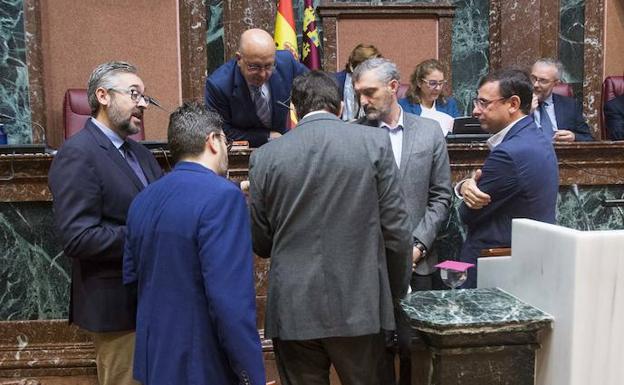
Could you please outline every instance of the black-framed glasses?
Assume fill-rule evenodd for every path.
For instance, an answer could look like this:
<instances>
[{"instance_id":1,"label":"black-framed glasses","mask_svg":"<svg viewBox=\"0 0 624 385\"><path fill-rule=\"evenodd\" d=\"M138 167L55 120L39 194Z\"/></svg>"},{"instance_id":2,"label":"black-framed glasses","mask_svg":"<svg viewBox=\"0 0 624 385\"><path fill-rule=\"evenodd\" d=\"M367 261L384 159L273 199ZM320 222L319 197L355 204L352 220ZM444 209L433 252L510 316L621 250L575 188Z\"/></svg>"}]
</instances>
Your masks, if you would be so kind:
<instances>
[{"instance_id":1,"label":"black-framed glasses","mask_svg":"<svg viewBox=\"0 0 624 385\"><path fill-rule=\"evenodd\" d=\"M428 80L422 79L421 81L425 84L430 88L433 89L438 87L442 87L448 82L445 80L438 81L434 80Z\"/></svg>"},{"instance_id":2,"label":"black-framed glasses","mask_svg":"<svg viewBox=\"0 0 624 385\"><path fill-rule=\"evenodd\" d=\"M557 81L557 79L549 79L539 78L531 74L530 79L533 84L537 83L543 86L545 86L553 82Z\"/></svg>"},{"instance_id":3,"label":"black-framed glasses","mask_svg":"<svg viewBox=\"0 0 624 385\"><path fill-rule=\"evenodd\" d=\"M137 90L132 88L131 89L109 88L108 87L108 91L118 92L119 93L123 93L129 95L131 100L137 104L139 103L141 99L148 105L153 104L160 107L160 104L154 99L149 96L143 94Z\"/></svg>"},{"instance_id":4,"label":"black-framed glasses","mask_svg":"<svg viewBox=\"0 0 624 385\"><path fill-rule=\"evenodd\" d=\"M226 145L226 146L228 153L231 149L233 145L233 141L228 138L224 133L219 133L216 135L218 135L223 138Z\"/></svg>"},{"instance_id":5,"label":"black-framed glasses","mask_svg":"<svg viewBox=\"0 0 624 385\"><path fill-rule=\"evenodd\" d=\"M503 97L496 99L492 100L488 100L483 98L481 98L475 97L477 98L473 98L473 103L474 107L478 108L481 110L487 109L491 104L495 102L505 100L510 98L508 97Z\"/></svg>"}]
</instances>

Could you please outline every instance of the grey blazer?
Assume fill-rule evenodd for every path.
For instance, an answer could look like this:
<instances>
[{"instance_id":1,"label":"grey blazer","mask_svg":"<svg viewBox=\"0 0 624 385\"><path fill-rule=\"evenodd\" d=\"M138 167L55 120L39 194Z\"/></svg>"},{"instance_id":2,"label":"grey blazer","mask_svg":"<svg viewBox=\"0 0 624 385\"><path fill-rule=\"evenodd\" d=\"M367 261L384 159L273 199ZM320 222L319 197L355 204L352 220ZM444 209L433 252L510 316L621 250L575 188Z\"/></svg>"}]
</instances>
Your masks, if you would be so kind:
<instances>
[{"instance_id":1,"label":"grey blazer","mask_svg":"<svg viewBox=\"0 0 624 385\"><path fill-rule=\"evenodd\" d=\"M411 238L409 221L388 136L382 131L363 126L347 124L328 112L305 117L294 130L254 151L251 157L249 170L253 245L257 255L271 259L266 315L266 337L288 340L304 340L340 336L344 337L371 334L395 329L393 301L405 295L410 277Z\"/></svg>"},{"instance_id":2,"label":"grey blazer","mask_svg":"<svg viewBox=\"0 0 624 385\"><path fill-rule=\"evenodd\" d=\"M451 176L448 153L445 140L439 125L436 121L404 112L404 131L400 167L401 183L406 201L411 224L412 235L426 246L428 250L427 256L418 263L416 272L423 275L430 274L437 269L433 267L438 263L438 256L434 245L434 241L443 222L448 218L452 195ZM360 123L377 127L379 122L362 119Z\"/></svg>"}]
</instances>

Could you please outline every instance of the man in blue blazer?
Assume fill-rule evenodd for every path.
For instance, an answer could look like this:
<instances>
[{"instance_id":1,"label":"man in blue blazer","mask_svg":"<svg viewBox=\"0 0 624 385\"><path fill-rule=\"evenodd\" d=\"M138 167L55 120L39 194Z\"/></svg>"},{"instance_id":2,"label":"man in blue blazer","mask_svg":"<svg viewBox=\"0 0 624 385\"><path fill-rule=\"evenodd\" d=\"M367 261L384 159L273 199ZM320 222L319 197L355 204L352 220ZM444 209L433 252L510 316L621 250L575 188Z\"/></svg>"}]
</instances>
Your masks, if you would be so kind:
<instances>
[{"instance_id":1,"label":"man in blue blazer","mask_svg":"<svg viewBox=\"0 0 624 385\"><path fill-rule=\"evenodd\" d=\"M624 95L621 95L605 103L604 108L605 123L609 139L614 140L624 140Z\"/></svg>"},{"instance_id":2,"label":"man in blue blazer","mask_svg":"<svg viewBox=\"0 0 624 385\"><path fill-rule=\"evenodd\" d=\"M456 188L464 199L460 207L460 216L467 229L467 236L461 251L460 260L476 264L482 248L511 247L511 223L513 218L528 218L549 223L555 223L555 212L559 182L557 160L552 143L540 131L529 114L532 100L532 85L526 73L516 70L495 71L481 79L473 113L479 120L482 127L494 135L487 141L491 151L482 168L471 178L461 182ZM476 288L476 269L470 269L465 288Z\"/></svg>"},{"instance_id":3,"label":"man in blue blazer","mask_svg":"<svg viewBox=\"0 0 624 385\"><path fill-rule=\"evenodd\" d=\"M218 112L225 121L224 130L230 140L247 140L251 147L259 147L271 138L279 137L288 130L287 124L290 102L290 94L293 78L307 71L306 67L294 59L290 51L276 51L273 39L266 31L259 29L251 29L244 32L241 36L236 58L227 62L216 70L206 81L205 98L206 106Z\"/></svg>"},{"instance_id":4,"label":"man in blue blazer","mask_svg":"<svg viewBox=\"0 0 624 385\"><path fill-rule=\"evenodd\" d=\"M543 132L555 141L571 142L576 141L593 141L590 129L583 116L582 105L573 98L552 93L555 85L559 83L562 70L562 64L556 60L545 58L539 60L533 65L531 73L531 80L534 86L534 93L538 101L538 105L533 114L534 119ZM546 114L550 118L547 120L543 119Z\"/></svg>"},{"instance_id":5,"label":"man in blue blazer","mask_svg":"<svg viewBox=\"0 0 624 385\"><path fill-rule=\"evenodd\" d=\"M125 287L122 282L122 259L126 227L126 215L132 199L147 185L161 176L162 171L149 150L127 137L139 132L144 111L151 99L144 95L144 86L134 66L123 62L108 62L97 67L90 76L87 93L93 116L87 120L84 128L65 142L54 158L49 173L49 185L53 198L55 224L62 241L64 252L72 261L69 321L90 332L95 344L98 380L100 385L122 385L137 384L132 379L132 359L136 310L136 290L132 287Z\"/></svg>"},{"instance_id":6,"label":"man in blue blazer","mask_svg":"<svg viewBox=\"0 0 624 385\"><path fill-rule=\"evenodd\" d=\"M173 171L138 195L129 209L123 275L125 284L138 284L137 332L134 365L134 377L144 384L155 385L182 384L265 385L261 346L256 326L254 277L250 225L244 196L235 185L223 177L228 167L226 138L222 131L222 120L217 114L196 103L187 103L171 115L168 131L169 146L173 156L178 162Z\"/></svg>"}]
</instances>

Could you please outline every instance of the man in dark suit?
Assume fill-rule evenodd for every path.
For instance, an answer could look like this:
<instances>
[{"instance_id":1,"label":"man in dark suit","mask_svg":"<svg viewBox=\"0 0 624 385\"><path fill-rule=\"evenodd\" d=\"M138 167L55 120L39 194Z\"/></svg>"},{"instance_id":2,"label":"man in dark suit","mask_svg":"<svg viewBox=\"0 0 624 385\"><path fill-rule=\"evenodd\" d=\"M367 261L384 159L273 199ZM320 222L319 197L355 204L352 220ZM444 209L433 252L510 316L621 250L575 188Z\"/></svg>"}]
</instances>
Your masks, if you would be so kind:
<instances>
[{"instance_id":1,"label":"man in dark suit","mask_svg":"<svg viewBox=\"0 0 624 385\"><path fill-rule=\"evenodd\" d=\"M244 32L241 36L236 57L215 70L206 81L205 97L206 105L220 114L225 122L224 130L230 140L247 140L251 147L259 147L270 139L278 137L287 131L287 118L289 113L291 85L294 77L305 72L307 68L295 60L289 51L276 51L273 39L266 31L259 29L251 29Z\"/></svg>"},{"instance_id":2,"label":"man in dark suit","mask_svg":"<svg viewBox=\"0 0 624 385\"><path fill-rule=\"evenodd\" d=\"M378 385L379 363L384 347L383 330L395 329L393 303L405 295L409 281L411 245L409 224L398 173L387 134L378 129L344 123L339 118L341 105L339 92L333 78L321 72L311 72L295 79L291 97L300 121L295 130L253 152L250 162L250 183L253 248L260 257L271 258L266 316L266 336L273 339L280 377L284 385L312 385L329 383L329 366L333 364L343 385Z\"/></svg>"},{"instance_id":3,"label":"man in dark suit","mask_svg":"<svg viewBox=\"0 0 624 385\"><path fill-rule=\"evenodd\" d=\"M610 140L624 140L624 95L621 95L605 103L604 108L605 123Z\"/></svg>"},{"instance_id":4,"label":"man in dark suit","mask_svg":"<svg viewBox=\"0 0 624 385\"><path fill-rule=\"evenodd\" d=\"M395 161L400 170L401 184L407 204L413 241L412 257L413 273L411 282L412 290L431 290L433 286L435 266L439 260L433 244L441 225L448 217L452 192L449 159L443 132L437 122L404 112L398 102L397 93L399 86L400 75L395 64L386 59L370 59L360 64L353 73L354 87L366 116L357 122L378 128L390 137ZM399 323L399 347L401 359L400 384L410 384L411 372L410 368L411 360L409 347L410 335L409 328ZM388 356L389 363L387 369L389 378L394 378L394 353ZM394 380L383 380L385 384Z\"/></svg>"},{"instance_id":5,"label":"man in dark suit","mask_svg":"<svg viewBox=\"0 0 624 385\"><path fill-rule=\"evenodd\" d=\"M460 216L467 229L467 236L461 251L460 260L476 264L481 249L511 247L511 223L513 218L528 218L554 224L559 181L557 160L552 143L540 131L529 114L532 100L532 85L526 73L516 70L495 71L481 79L478 88L478 96L474 100L473 115L478 118L483 128L493 135L487 142L491 150L481 170L477 170L474 176L463 181L456 187L463 199L460 209ZM476 287L476 269L471 269L464 287Z\"/></svg>"},{"instance_id":6,"label":"man in dark suit","mask_svg":"<svg viewBox=\"0 0 624 385\"><path fill-rule=\"evenodd\" d=\"M571 98L553 93L554 86L559 83L562 71L562 64L556 60L545 58L537 61L532 67L531 78L534 88L534 94L538 101L538 105L533 114L534 119L543 132L554 141L570 142L577 141L593 141L590 130L583 116L582 105ZM549 119L544 119L545 115Z\"/></svg>"},{"instance_id":7,"label":"man in dark suit","mask_svg":"<svg viewBox=\"0 0 624 385\"><path fill-rule=\"evenodd\" d=\"M222 120L216 112L206 110L204 106L191 103L181 107L171 115L168 131L170 150L177 163L173 171L141 192L132 203L128 215L123 277L126 284L138 284L137 334L134 367L135 378L144 384L156 385L177 384L265 384L262 349L256 326L255 296L251 237L247 205L241 191L224 177L228 166L226 138L222 131Z\"/></svg>"},{"instance_id":8,"label":"man in dark suit","mask_svg":"<svg viewBox=\"0 0 624 385\"><path fill-rule=\"evenodd\" d=\"M123 286L121 275L127 211L133 198L148 184L161 176L162 171L149 150L127 137L140 131L144 111L151 99L144 95L144 85L134 66L123 62L108 62L97 67L90 76L87 92L92 115L81 131L67 140L55 156L49 172L49 186L53 196L53 205L56 227L61 237L65 254L72 259L72 276L69 321L92 333L95 344L99 384L104 385L136 384L132 379L132 359L136 310L136 289Z\"/></svg>"}]
</instances>

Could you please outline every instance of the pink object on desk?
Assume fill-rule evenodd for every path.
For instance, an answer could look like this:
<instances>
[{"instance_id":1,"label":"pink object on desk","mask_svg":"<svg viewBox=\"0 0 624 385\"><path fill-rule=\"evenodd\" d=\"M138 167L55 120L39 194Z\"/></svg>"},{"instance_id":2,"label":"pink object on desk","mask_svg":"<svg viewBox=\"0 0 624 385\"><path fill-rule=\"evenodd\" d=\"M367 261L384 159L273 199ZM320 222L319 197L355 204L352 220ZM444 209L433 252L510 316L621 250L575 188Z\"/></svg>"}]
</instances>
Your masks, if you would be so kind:
<instances>
[{"instance_id":1,"label":"pink object on desk","mask_svg":"<svg viewBox=\"0 0 624 385\"><path fill-rule=\"evenodd\" d=\"M462 272L467 270L470 268L475 266L474 264L455 261L449 260L443 262L436 265L434 266L439 268L444 269Z\"/></svg>"}]
</instances>

